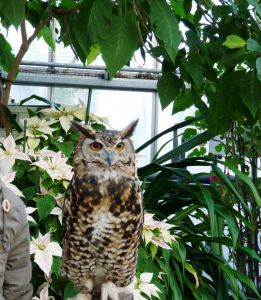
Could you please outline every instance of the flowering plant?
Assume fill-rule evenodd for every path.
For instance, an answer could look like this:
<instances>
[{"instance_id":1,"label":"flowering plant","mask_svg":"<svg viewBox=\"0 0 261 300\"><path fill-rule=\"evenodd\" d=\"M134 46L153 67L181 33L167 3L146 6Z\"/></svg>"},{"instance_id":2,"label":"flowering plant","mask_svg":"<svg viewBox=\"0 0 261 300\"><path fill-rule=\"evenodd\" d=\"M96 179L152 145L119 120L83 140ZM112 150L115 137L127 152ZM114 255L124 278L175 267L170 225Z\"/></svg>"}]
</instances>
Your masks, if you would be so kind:
<instances>
[{"instance_id":1,"label":"flowering plant","mask_svg":"<svg viewBox=\"0 0 261 300\"><path fill-rule=\"evenodd\" d=\"M202 270L213 280L214 284L218 284L214 271L219 268L218 272L225 272L222 276L228 274L227 279L232 277L230 293L239 293L236 277L247 288L248 280L234 272L225 262L218 249L210 253L208 247L203 245L202 241L212 241L216 245L225 239L227 244L236 245L237 233L233 225L232 213L239 215L232 207L228 209L218 197L217 191L211 187L207 189L197 181L197 174L193 175L179 166L184 162L177 162L178 168L172 168L173 164L161 166L157 158L152 164L138 170L140 176L145 177L156 172L161 171L147 187L145 178L142 184L146 211L144 219L143 235L138 255L134 291L134 300L183 299L182 293L186 294L186 299L203 299L202 294L207 300L210 293L215 295L216 291L212 283ZM28 109L30 118L26 119L28 126L15 142L11 136L0 139L0 160L7 162L13 170L0 175L5 184L21 197L26 206L31 237L31 260L33 267L32 282L34 289L33 299L45 300L52 298L65 300L78 294L71 282L62 281L59 276L59 268L62 250L62 209L66 190L73 174L73 152L78 136L64 122L73 119L77 121L84 119L82 111L86 111L86 106L81 101L81 107L69 107L63 106L56 112L43 110L46 118L51 117L55 120L43 119ZM222 240L211 237L212 231L216 225L215 212L224 217L227 225L232 235L232 241L222 236ZM89 122L94 129L106 129L100 122L109 126L108 118L102 118L90 113ZM209 215L196 227L191 220L191 212L194 218L208 209ZM214 174L229 187L225 177L217 170ZM196 188L188 189L186 184L191 181L197 184ZM182 176L182 180L173 180L169 178L173 175ZM180 191L174 195L170 193L173 189ZM255 253L251 252L252 256L261 261ZM252 191L256 196L256 191L251 187ZM196 165L203 163L196 160ZM213 203L212 197L218 204ZM245 224L251 227L250 223Z\"/></svg>"},{"instance_id":2,"label":"flowering plant","mask_svg":"<svg viewBox=\"0 0 261 300\"><path fill-rule=\"evenodd\" d=\"M20 133L15 141L11 135L5 139L0 138L0 157L8 161L13 170L1 176L2 181L15 193L22 198L26 206L27 217L30 226L31 239L30 250L33 267L32 281L34 288L34 299L46 300L53 297L66 299L68 290L70 289L70 298L76 291L71 284L63 281L59 278L59 268L62 252L62 231L61 227L62 219L62 208L67 187L73 175L73 160L72 153L78 137L71 129L70 120L85 121L86 107L81 99L79 105L62 106L58 109L54 108L43 109L38 116L29 110L30 117L19 121L23 124L26 119L27 125L25 130ZM146 255L146 261L151 257L156 259L161 254L162 250L171 251L173 246L176 242L176 236L170 232L175 226L166 223L153 220L154 214L146 214L141 249ZM148 270L144 271L144 267L139 254L139 259L137 267L136 282L134 294L136 299L149 299L153 296L159 298L164 295L157 285L162 286L162 278L153 278L153 274ZM93 127L105 129L104 124L111 127L107 118L97 116L91 113L89 118Z\"/></svg>"}]
</instances>

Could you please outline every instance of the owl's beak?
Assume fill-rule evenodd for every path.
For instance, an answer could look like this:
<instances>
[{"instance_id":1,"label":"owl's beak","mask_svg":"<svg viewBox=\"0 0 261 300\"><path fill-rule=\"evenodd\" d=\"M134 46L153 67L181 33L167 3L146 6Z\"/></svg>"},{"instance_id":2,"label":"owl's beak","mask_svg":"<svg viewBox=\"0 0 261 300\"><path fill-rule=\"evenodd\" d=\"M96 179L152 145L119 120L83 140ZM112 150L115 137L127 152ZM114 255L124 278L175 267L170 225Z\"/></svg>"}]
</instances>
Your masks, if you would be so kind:
<instances>
[{"instance_id":1,"label":"owl's beak","mask_svg":"<svg viewBox=\"0 0 261 300\"><path fill-rule=\"evenodd\" d=\"M112 158L112 154L110 151L108 154L107 160L108 158L108 162L110 168L111 166Z\"/></svg>"}]
</instances>

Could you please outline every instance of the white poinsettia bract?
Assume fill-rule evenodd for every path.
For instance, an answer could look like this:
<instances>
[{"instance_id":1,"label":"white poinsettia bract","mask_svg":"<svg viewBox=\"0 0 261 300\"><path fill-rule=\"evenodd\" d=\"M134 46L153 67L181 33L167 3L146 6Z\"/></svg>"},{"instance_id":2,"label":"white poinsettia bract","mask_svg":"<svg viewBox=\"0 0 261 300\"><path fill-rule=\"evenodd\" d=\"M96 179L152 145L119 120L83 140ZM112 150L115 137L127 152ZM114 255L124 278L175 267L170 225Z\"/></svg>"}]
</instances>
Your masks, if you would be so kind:
<instances>
[{"instance_id":1,"label":"white poinsettia bract","mask_svg":"<svg viewBox=\"0 0 261 300\"><path fill-rule=\"evenodd\" d=\"M62 255L62 249L58 243L56 242L51 242L50 239L50 232L46 233L43 237L39 231L39 235L36 239L32 237L32 241L33 240L30 244L30 254L34 254L34 261L43 271L46 275L49 275L53 261L53 256L57 256L61 257Z\"/></svg>"},{"instance_id":2,"label":"white poinsettia bract","mask_svg":"<svg viewBox=\"0 0 261 300\"><path fill-rule=\"evenodd\" d=\"M168 242L171 246L172 240L175 241L177 240L175 239L179 237L171 234L169 230L170 229L176 226L177 225L172 225L164 222L154 221L153 218L154 214L151 214L145 213L144 216L143 238L145 241L146 246L149 242L150 242L158 247L158 246L165 249L173 249L167 244Z\"/></svg>"},{"instance_id":3,"label":"white poinsettia bract","mask_svg":"<svg viewBox=\"0 0 261 300\"><path fill-rule=\"evenodd\" d=\"M157 286L151 283L150 283L153 277L153 273L143 272L145 273L140 274L140 278L135 277L135 289L133 290L134 296L134 300L148 300L140 294L142 292L151 298L152 295L158 298L160 298L157 292L161 292Z\"/></svg>"}]
</instances>

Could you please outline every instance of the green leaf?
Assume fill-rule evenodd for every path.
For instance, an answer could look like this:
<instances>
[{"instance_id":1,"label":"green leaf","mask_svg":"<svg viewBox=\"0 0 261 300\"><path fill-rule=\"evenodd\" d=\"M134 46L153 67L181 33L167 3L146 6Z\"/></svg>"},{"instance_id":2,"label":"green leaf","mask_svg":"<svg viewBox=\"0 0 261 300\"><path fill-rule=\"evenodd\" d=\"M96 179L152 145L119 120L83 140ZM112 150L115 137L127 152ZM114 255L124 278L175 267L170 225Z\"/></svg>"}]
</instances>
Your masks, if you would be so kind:
<instances>
[{"instance_id":1,"label":"green leaf","mask_svg":"<svg viewBox=\"0 0 261 300\"><path fill-rule=\"evenodd\" d=\"M187 140L191 137L197 135L197 129L193 128L189 128L185 129L185 130L182 135L183 135L183 139L186 140Z\"/></svg>"},{"instance_id":2,"label":"green leaf","mask_svg":"<svg viewBox=\"0 0 261 300\"><path fill-rule=\"evenodd\" d=\"M156 29L155 33L158 38L166 42L166 49L171 59L174 63L179 50L178 48L181 41L182 36L179 30L179 24L176 18L175 14L165 0L152 0L150 8L151 9L150 18L153 25L156 25Z\"/></svg>"},{"instance_id":3,"label":"green leaf","mask_svg":"<svg viewBox=\"0 0 261 300\"><path fill-rule=\"evenodd\" d=\"M245 60L247 63L249 67L249 68L254 69L256 66L256 60L258 56L258 53L257 52L249 51L246 56L245 59Z\"/></svg>"},{"instance_id":4,"label":"green leaf","mask_svg":"<svg viewBox=\"0 0 261 300\"><path fill-rule=\"evenodd\" d=\"M201 19L203 14L201 8L201 6L200 8L198 4L197 9L194 15L194 23L197 24L199 23Z\"/></svg>"},{"instance_id":5,"label":"green leaf","mask_svg":"<svg viewBox=\"0 0 261 300\"><path fill-rule=\"evenodd\" d=\"M76 37L75 30L74 31L74 26L72 26L74 25L70 26L69 30L71 41L73 45L73 46L75 49L78 56L83 64L84 66L86 63L87 55L85 53L83 49L79 43Z\"/></svg>"},{"instance_id":6,"label":"green leaf","mask_svg":"<svg viewBox=\"0 0 261 300\"><path fill-rule=\"evenodd\" d=\"M217 83L217 75L213 68L212 68L208 65L207 64L203 64L203 73L206 78L214 83Z\"/></svg>"},{"instance_id":7,"label":"green leaf","mask_svg":"<svg viewBox=\"0 0 261 300\"><path fill-rule=\"evenodd\" d=\"M185 92L185 99L182 95L182 93L180 93L174 101L172 115L173 115L181 111L183 111L189 108L193 105L193 100L191 98L191 89L186 89Z\"/></svg>"},{"instance_id":8,"label":"green leaf","mask_svg":"<svg viewBox=\"0 0 261 300\"><path fill-rule=\"evenodd\" d=\"M84 52L87 57L90 52L91 46L95 44L98 40L103 39L107 39L107 33L112 34L112 28L110 28L110 22L112 7L112 2L108 0L83 0L79 7L79 13L77 14L75 26L74 25L75 36Z\"/></svg>"},{"instance_id":9,"label":"green leaf","mask_svg":"<svg viewBox=\"0 0 261 300\"><path fill-rule=\"evenodd\" d=\"M153 261L150 257L147 262L144 266L144 272L154 273L153 274L153 279L150 281L152 282L156 280L157 280L159 273L159 272L163 272L162 271L158 264L154 259Z\"/></svg>"},{"instance_id":10,"label":"green leaf","mask_svg":"<svg viewBox=\"0 0 261 300\"><path fill-rule=\"evenodd\" d=\"M259 3L257 2L259 1L253 0L247 0L247 1L249 4L254 6L256 10L259 15L260 17L261 15L261 8Z\"/></svg>"},{"instance_id":11,"label":"green leaf","mask_svg":"<svg viewBox=\"0 0 261 300\"><path fill-rule=\"evenodd\" d=\"M206 122L208 122L209 110L206 104L201 98L198 94L194 87L192 87L191 92L191 99L193 100L194 104L199 110L201 114L206 120Z\"/></svg>"},{"instance_id":12,"label":"green leaf","mask_svg":"<svg viewBox=\"0 0 261 300\"><path fill-rule=\"evenodd\" d=\"M55 273L57 280L59 277L59 267L61 262L61 258L57 256L53 256L53 262L51 268L51 270Z\"/></svg>"},{"instance_id":13,"label":"green leaf","mask_svg":"<svg viewBox=\"0 0 261 300\"><path fill-rule=\"evenodd\" d=\"M228 266L225 265L221 262L213 259L213 261L217 263L222 269L228 277L235 289L237 294L237 298L239 294L239 287L235 277L233 273L232 274L232 269Z\"/></svg>"},{"instance_id":14,"label":"green leaf","mask_svg":"<svg viewBox=\"0 0 261 300\"><path fill-rule=\"evenodd\" d=\"M53 138L51 138L51 140L52 144L56 146L65 156L65 157L69 157L70 155L73 151L75 147L75 143L73 142L67 142L61 143L56 140Z\"/></svg>"},{"instance_id":15,"label":"green leaf","mask_svg":"<svg viewBox=\"0 0 261 300\"><path fill-rule=\"evenodd\" d=\"M186 15L188 15L190 13L192 6L192 0L184 0L183 3L183 8Z\"/></svg>"},{"instance_id":16,"label":"green leaf","mask_svg":"<svg viewBox=\"0 0 261 300\"><path fill-rule=\"evenodd\" d=\"M181 88L180 80L177 75L169 72L164 74L163 74L161 78L158 80L157 89L159 96L161 104L162 110L163 110L177 97L180 92L180 86Z\"/></svg>"},{"instance_id":17,"label":"green leaf","mask_svg":"<svg viewBox=\"0 0 261 300\"><path fill-rule=\"evenodd\" d=\"M145 143L137 149L136 149L135 153L138 153L144 149L158 139L162 136L168 133L173 131L184 127L192 123L203 119L203 117L202 116L198 116L193 118L192 118L188 120L182 122L171 127L157 135Z\"/></svg>"},{"instance_id":18,"label":"green leaf","mask_svg":"<svg viewBox=\"0 0 261 300\"><path fill-rule=\"evenodd\" d=\"M44 223L46 231L47 232L51 232L49 231L53 232L55 231L61 226L58 218L57 215L49 215L45 220L44 218Z\"/></svg>"},{"instance_id":19,"label":"green leaf","mask_svg":"<svg viewBox=\"0 0 261 300\"><path fill-rule=\"evenodd\" d=\"M10 0L6 1L3 1L2 4L3 5L2 8L4 16L6 16L9 21L17 28L22 23L24 16L24 8L23 1L21 0Z\"/></svg>"},{"instance_id":20,"label":"green leaf","mask_svg":"<svg viewBox=\"0 0 261 300\"><path fill-rule=\"evenodd\" d=\"M19 133L20 133L24 130L23 129L20 125L16 120L11 112L7 106L3 105L2 106L2 107L8 119L11 123L15 130Z\"/></svg>"},{"instance_id":21,"label":"green leaf","mask_svg":"<svg viewBox=\"0 0 261 300\"><path fill-rule=\"evenodd\" d=\"M98 43L95 43L95 45L94 43L90 49L90 52L87 58L87 65L91 64L97 57L98 56L101 54L100 49L100 47Z\"/></svg>"},{"instance_id":22,"label":"green leaf","mask_svg":"<svg viewBox=\"0 0 261 300\"><path fill-rule=\"evenodd\" d=\"M154 162L144 167L138 169L138 173L140 177L144 177L152 174L158 171L160 167L156 164L161 164L190 150L198 145L210 140L211 139L215 136L212 132L208 131L205 131L197 135L186 141L176 148L159 158Z\"/></svg>"},{"instance_id":23,"label":"green leaf","mask_svg":"<svg viewBox=\"0 0 261 300\"><path fill-rule=\"evenodd\" d=\"M139 248L137 263L136 269L140 271L147 262L148 258L146 250L141 246Z\"/></svg>"},{"instance_id":24,"label":"green leaf","mask_svg":"<svg viewBox=\"0 0 261 300\"><path fill-rule=\"evenodd\" d=\"M259 57L256 59L256 63L257 75L260 76L261 74L261 57Z\"/></svg>"},{"instance_id":25,"label":"green leaf","mask_svg":"<svg viewBox=\"0 0 261 300\"><path fill-rule=\"evenodd\" d=\"M27 200L31 200L33 197L35 193L35 186L30 186L25 188L24 187L23 193L25 196Z\"/></svg>"},{"instance_id":26,"label":"green leaf","mask_svg":"<svg viewBox=\"0 0 261 300\"><path fill-rule=\"evenodd\" d=\"M37 99L35 100L41 101L50 105L54 106L58 109L61 105L61 104L56 103L49 101L49 100L42 97L38 96L34 94L32 95L31 96L20 101L20 105L22 105L28 101L32 99Z\"/></svg>"},{"instance_id":27,"label":"green leaf","mask_svg":"<svg viewBox=\"0 0 261 300\"><path fill-rule=\"evenodd\" d=\"M198 51L203 45L201 41L199 36L193 31L190 30L186 32L186 35L187 39L186 43L189 47L190 53L190 55Z\"/></svg>"},{"instance_id":28,"label":"green leaf","mask_svg":"<svg viewBox=\"0 0 261 300\"><path fill-rule=\"evenodd\" d=\"M29 117L30 118L36 116L37 116L36 113L28 108L27 109Z\"/></svg>"},{"instance_id":29,"label":"green leaf","mask_svg":"<svg viewBox=\"0 0 261 300\"><path fill-rule=\"evenodd\" d=\"M64 293L63 300L67 300L66 299L75 297L75 296L80 292L76 290L72 282L69 281L65 288Z\"/></svg>"},{"instance_id":30,"label":"green leaf","mask_svg":"<svg viewBox=\"0 0 261 300\"><path fill-rule=\"evenodd\" d=\"M54 51L55 51L55 39L52 26L51 25L50 23L48 27L47 25L42 28L41 33L43 37L43 38L49 47Z\"/></svg>"},{"instance_id":31,"label":"green leaf","mask_svg":"<svg viewBox=\"0 0 261 300\"><path fill-rule=\"evenodd\" d=\"M229 210L225 207L220 206L216 205L215 208L216 212L218 212L226 221L226 223L229 228L232 239L233 245L233 249L230 260L229 261L231 260L233 256L236 249L236 245L239 233L238 229L235 223L232 215Z\"/></svg>"},{"instance_id":32,"label":"green leaf","mask_svg":"<svg viewBox=\"0 0 261 300\"><path fill-rule=\"evenodd\" d=\"M217 243L228 246L232 247L232 242L230 238L222 237L215 238L203 236L189 235L182 237L181 239L183 243L190 243L200 241L207 241L215 243ZM243 246L237 243L236 248L248 254L259 261L260 262L261 262L261 258L258 256L254 250Z\"/></svg>"},{"instance_id":33,"label":"green leaf","mask_svg":"<svg viewBox=\"0 0 261 300\"><path fill-rule=\"evenodd\" d=\"M15 57L12 53L12 48L3 35L3 34L0 33L0 65L8 74L10 70L12 65L15 58Z\"/></svg>"},{"instance_id":34,"label":"green leaf","mask_svg":"<svg viewBox=\"0 0 261 300\"><path fill-rule=\"evenodd\" d=\"M203 68L202 63L194 59L190 59L187 61L184 57L182 60L183 65L189 74L192 78L197 88L198 89L199 89L203 82L204 75L203 74Z\"/></svg>"},{"instance_id":35,"label":"green leaf","mask_svg":"<svg viewBox=\"0 0 261 300\"><path fill-rule=\"evenodd\" d=\"M15 165L14 164L12 168L15 172L16 170L16 174L15 176L19 179L23 177L25 170L26 169L22 166L20 166L16 164Z\"/></svg>"},{"instance_id":36,"label":"green leaf","mask_svg":"<svg viewBox=\"0 0 261 300\"><path fill-rule=\"evenodd\" d=\"M53 189L53 192L55 196L57 196L59 192L59 188L56 184Z\"/></svg>"},{"instance_id":37,"label":"green leaf","mask_svg":"<svg viewBox=\"0 0 261 300\"><path fill-rule=\"evenodd\" d=\"M134 53L138 46L138 35L137 30L136 23L131 14L129 13L125 15L115 16L114 15L111 21L111 27L110 31L106 34L106 39L102 39L100 42L100 48L102 55L102 57L105 62L110 75L110 79L112 79L116 73L118 71L125 65L130 61Z\"/></svg>"},{"instance_id":38,"label":"green leaf","mask_svg":"<svg viewBox=\"0 0 261 300\"><path fill-rule=\"evenodd\" d=\"M59 4L59 8L63 8L70 9L74 7L76 5L74 1L72 0L61 0L61 2Z\"/></svg>"},{"instance_id":39,"label":"green leaf","mask_svg":"<svg viewBox=\"0 0 261 300\"><path fill-rule=\"evenodd\" d=\"M40 220L41 220L49 216L50 212L52 211L56 204L56 201L54 197L48 194L43 196L42 196L37 199L36 206L38 208L38 212Z\"/></svg>"},{"instance_id":40,"label":"green leaf","mask_svg":"<svg viewBox=\"0 0 261 300\"><path fill-rule=\"evenodd\" d=\"M246 74L243 78L240 85L241 88L240 95L242 97L243 101L250 111L253 116L254 117L255 117L257 110L260 108L261 104L261 89L260 82L257 77L253 71L251 71L247 73Z\"/></svg>"},{"instance_id":41,"label":"green leaf","mask_svg":"<svg viewBox=\"0 0 261 300\"><path fill-rule=\"evenodd\" d=\"M224 45L231 49L240 48L244 47L246 43L242 38L236 35L229 35L228 37L227 35L226 41L222 44Z\"/></svg>"},{"instance_id":42,"label":"green leaf","mask_svg":"<svg viewBox=\"0 0 261 300\"><path fill-rule=\"evenodd\" d=\"M152 243L151 242L150 247L152 258L153 259L154 259L157 252L157 246Z\"/></svg>"},{"instance_id":43,"label":"green leaf","mask_svg":"<svg viewBox=\"0 0 261 300\"><path fill-rule=\"evenodd\" d=\"M52 185L53 183L52 179L48 176L48 177L43 180L41 184L44 188L48 190Z\"/></svg>"},{"instance_id":44,"label":"green leaf","mask_svg":"<svg viewBox=\"0 0 261 300\"><path fill-rule=\"evenodd\" d=\"M223 56L220 64L223 66L233 66L237 64L241 64L243 62L245 55L246 57L247 51L246 52L245 48L240 48L238 49L234 49L230 50L230 49L225 52Z\"/></svg>"},{"instance_id":45,"label":"green leaf","mask_svg":"<svg viewBox=\"0 0 261 300\"><path fill-rule=\"evenodd\" d=\"M251 291L255 291L254 292L259 298L260 299L261 297L256 288L256 287L251 279L246 276L238 271L233 269L231 269L232 272L243 285L248 287Z\"/></svg>"},{"instance_id":46,"label":"green leaf","mask_svg":"<svg viewBox=\"0 0 261 300\"><path fill-rule=\"evenodd\" d=\"M225 77L221 77L220 80L219 87L217 93L217 100L220 112L222 117L229 116L234 113L235 108L238 104L240 99L238 101L239 96L235 98L238 94L240 82L245 73L245 71L235 71Z\"/></svg>"},{"instance_id":47,"label":"green leaf","mask_svg":"<svg viewBox=\"0 0 261 300\"><path fill-rule=\"evenodd\" d=\"M261 50L261 47L257 41L252 39L248 39L247 42L247 50L255 51L257 52Z\"/></svg>"}]
</instances>

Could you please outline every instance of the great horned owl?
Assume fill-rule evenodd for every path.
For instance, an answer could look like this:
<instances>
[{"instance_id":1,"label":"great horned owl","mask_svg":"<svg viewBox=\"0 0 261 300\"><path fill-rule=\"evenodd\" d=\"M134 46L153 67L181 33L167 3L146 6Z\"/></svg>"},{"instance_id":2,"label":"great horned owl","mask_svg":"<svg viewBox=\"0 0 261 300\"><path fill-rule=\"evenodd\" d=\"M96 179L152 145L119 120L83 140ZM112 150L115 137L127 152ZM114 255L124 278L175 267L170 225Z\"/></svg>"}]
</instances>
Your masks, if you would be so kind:
<instances>
[{"instance_id":1,"label":"great horned owl","mask_svg":"<svg viewBox=\"0 0 261 300\"><path fill-rule=\"evenodd\" d=\"M127 291L131 292L135 274L138 250L142 235L143 219L143 198L138 181L136 179L135 156L134 148L130 138L139 120L132 122L124 131L96 130L76 122L72 122L74 127L79 132L80 138L75 148L74 157L74 175L67 189L63 212L63 252L60 270L61 277L69 279L81 293L77 295L76 300L84 299L90 300L94 297L98 297L101 291L101 300L118 300L118 293Z\"/></svg>"}]
</instances>

